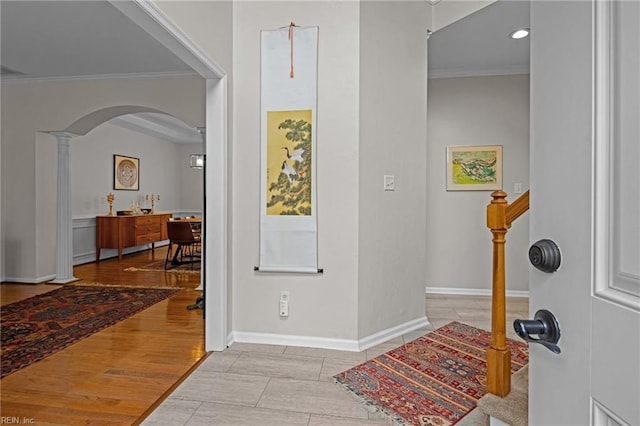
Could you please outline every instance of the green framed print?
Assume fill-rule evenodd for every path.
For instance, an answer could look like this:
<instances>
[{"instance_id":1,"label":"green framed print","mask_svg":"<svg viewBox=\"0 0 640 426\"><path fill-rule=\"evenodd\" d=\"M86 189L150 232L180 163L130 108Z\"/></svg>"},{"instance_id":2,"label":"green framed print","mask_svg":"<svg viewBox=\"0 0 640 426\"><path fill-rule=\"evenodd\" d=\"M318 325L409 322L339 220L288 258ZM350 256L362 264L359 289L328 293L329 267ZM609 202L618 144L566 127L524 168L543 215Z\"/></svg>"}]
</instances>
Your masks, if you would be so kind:
<instances>
[{"instance_id":1,"label":"green framed print","mask_svg":"<svg viewBox=\"0 0 640 426\"><path fill-rule=\"evenodd\" d=\"M446 191L462 191L495 190L502 189L502 145L491 145L489 146L447 146L447 164L446 168L447 178Z\"/></svg>"}]
</instances>

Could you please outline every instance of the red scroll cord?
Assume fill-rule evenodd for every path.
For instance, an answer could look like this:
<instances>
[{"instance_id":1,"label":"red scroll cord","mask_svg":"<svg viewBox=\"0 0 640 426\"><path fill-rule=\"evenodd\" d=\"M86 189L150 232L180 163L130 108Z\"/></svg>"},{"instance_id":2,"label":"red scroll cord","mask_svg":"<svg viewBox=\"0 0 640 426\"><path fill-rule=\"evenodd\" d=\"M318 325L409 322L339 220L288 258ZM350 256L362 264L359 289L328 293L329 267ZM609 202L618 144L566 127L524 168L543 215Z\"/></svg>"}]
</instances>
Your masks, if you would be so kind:
<instances>
[{"instance_id":1,"label":"red scroll cord","mask_svg":"<svg viewBox=\"0 0 640 426\"><path fill-rule=\"evenodd\" d=\"M292 21L289 26L288 39L289 37L290 45L290 78L294 78L294 68L293 61L294 39L294 29L295 25Z\"/></svg>"}]
</instances>

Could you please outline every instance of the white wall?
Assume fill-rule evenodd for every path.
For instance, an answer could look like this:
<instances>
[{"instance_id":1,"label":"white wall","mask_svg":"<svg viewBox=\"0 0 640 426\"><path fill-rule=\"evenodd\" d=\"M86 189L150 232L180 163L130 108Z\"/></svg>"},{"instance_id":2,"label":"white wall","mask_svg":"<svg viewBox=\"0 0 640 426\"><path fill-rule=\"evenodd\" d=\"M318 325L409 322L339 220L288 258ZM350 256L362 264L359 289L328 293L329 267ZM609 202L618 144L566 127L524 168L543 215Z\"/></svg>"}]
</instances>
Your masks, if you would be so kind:
<instances>
[{"instance_id":1,"label":"white wall","mask_svg":"<svg viewBox=\"0 0 640 426\"><path fill-rule=\"evenodd\" d=\"M195 143L197 144L181 144L177 146L177 174L179 182L179 202L180 210L186 212L203 212L203 169L190 169L189 162L189 158L190 154L199 154L203 153L203 144Z\"/></svg>"},{"instance_id":2,"label":"white wall","mask_svg":"<svg viewBox=\"0 0 640 426\"><path fill-rule=\"evenodd\" d=\"M430 18L430 7L424 2L362 2L360 10L360 92L359 195L359 258L358 279L359 333L360 337L425 317L424 289L426 274L426 236L425 232L427 165L426 147L427 45L426 28ZM395 175L395 191L383 191L383 175Z\"/></svg>"},{"instance_id":3,"label":"white wall","mask_svg":"<svg viewBox=\"0 0 640 426\"><path fill-rule=\"evenodd\" d=\"M194 144L190 144L186 147L169 141L146 135L111 124L107 122L99 126L85 136L74 139L71 156L72 217L92 217L98 214L106 214L109 210L106 195L113 192L115 198L113 206L114 211L129 209L134 200L144 208L151 208L151 202L144 197L151 194L160 195L160 200L155 203L155 210L161 212L177 212L187 210L202 210L202 190L201 175L189 169L188 154ZM139 158L140 175L138 191L113 190L113 158L114 154ZM202 152L202 144L195 144L196 152ZM182 199L188 194L190 206L186 205Z\"/></svg>"},{"instance_id":4,"label":"white wall","mask_svg":"<svg viewBox=\"0 0 640 426\"><path fill-rule=\"evenodd\" d=\"M486 207L491 201L491 191L446 191L446 146L451 145L503 145L503 189L509 194L508 201L513 202L518 196L513 193L515 183L522 183L523 192L529 188L529 75L504 76L430 79L428 95L428 114L427 229L427 288L446 288L450 291L490 290L492 267L492 236L486 225ZM528 213L515 221L506 236L506 271L508 291L528 291Z\"/></svg>"},{"instance_id":5,"label":"white wall","mask_svg":"<svg viewBox=\"0 0 640 426\"><path fill-rule=\"evenodd\" d=\"M35 262L37 271L41 271L42 275L50 279L55 278L56 257L38 251L38 246L51 247L55 250L57 241L57 219L56 215L57 197L57 143L56 138L49 134L39 132L35 134L36 139L35 172L36 177L35 200L36 219L35 224L37 241Z\"/></svg>"},{"instance_id":6,"label":"white wall","mask_svg":"<svg viewBox=\"0 0 640 426\"><path fill-rule=\"evenodd\" d=\"M54 163L57 168L57 148L48 147L39 153L36 147L47 139L55 146L55 138L38 132L63 130L83 116L106 107L122 105L139 105L163 111L181 119L193 127L204 126L204 81L199 77L165 77L128 80L113 80L17 85L2 85L2 165L3 227L4 279L38 282L55 274L55 246L52 242L51 233L55 233L55 222L51 231L51 221L56 219L56 203L47 201L56 195L50 189L56 178L50 168Z\"/></svg>"},{"instance_id":7,"label":"white wall","mask_svg":"<svg viewBox=\"0 0 640 426\"><path fill-rule=\"evenodd\" d=\"M433 16L432 25L428 28L434 31L436 31L461 19L495 2L497 0L442 0L433 7Z\"/></svg>"},{"instance_id":8,"label":"white wall","mask_svg":"<svg viewBox=\"0 0 640 426\"><path fill-rule=\"evenodd\" d=\"M234 2L234 80L233 205L233 331L237 332L352 339L357 339L358 189L358 108L359 6L357 2ZM323 275L266 274L253 272L253 267L258 263L259 239L260 140L260 30L278 28L292 22L302 26L319 25L318 106L317 122L318 224L318 248L319 266L325 270ZM286 320L278 317L279 290L290 290L290 315Z\"/></svg>"}]
</instances>

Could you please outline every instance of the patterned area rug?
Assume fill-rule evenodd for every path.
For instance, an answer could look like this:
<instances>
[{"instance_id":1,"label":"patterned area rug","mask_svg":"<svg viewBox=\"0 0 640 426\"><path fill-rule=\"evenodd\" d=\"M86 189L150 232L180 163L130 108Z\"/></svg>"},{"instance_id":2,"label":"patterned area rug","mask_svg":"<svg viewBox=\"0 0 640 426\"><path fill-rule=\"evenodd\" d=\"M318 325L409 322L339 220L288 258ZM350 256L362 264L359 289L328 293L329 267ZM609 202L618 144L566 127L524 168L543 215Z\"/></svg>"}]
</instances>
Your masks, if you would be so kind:
<instances>
[{"instance_id":1,"label":"patterned area rug","mask_svg":"<svg viewBox=\"0 0 640 426\"><path fill-rule=\"evenodd\" d=\"M0 307L1 361L1 378L46 357L92 334L127 318L177 293L180 289L165 289L134 287L69 285L52 291Z\"/></svg>"},{"instance_id":2,"label":"patterned area rug","mask_svg":"<svg viewBox=\"0 0 640 426\"><path fill-rule=\"evenodd\" d=\"M486 392L486 351L491 341L491 333L457 322L451 322L435 331L373 359L334 376L334 380L356 395L372 411L381 411L399 425L432 426L447 426L455 424L476 407L478 401ZM528 363L528 346L524 343L508 340L507 344L512 354L511 371L516 372Z\"/></svg>"},{"instance_id":3,"label":"patterned area rug","mask_svg":"<svg viewBox=\"0 0 640 426\"><path fill-rule=\"evenodd\" d=\"M195 262L193 265L189 264L183 264L175 266L171 266L169 269L165 269L165 261L161 260L145 265L141 267L129 267L123 270L128 272L147 271L163 272L174 273L192 273L196 274L200 273L201 267L200 262Z\"/></svg>"}]
</instances>

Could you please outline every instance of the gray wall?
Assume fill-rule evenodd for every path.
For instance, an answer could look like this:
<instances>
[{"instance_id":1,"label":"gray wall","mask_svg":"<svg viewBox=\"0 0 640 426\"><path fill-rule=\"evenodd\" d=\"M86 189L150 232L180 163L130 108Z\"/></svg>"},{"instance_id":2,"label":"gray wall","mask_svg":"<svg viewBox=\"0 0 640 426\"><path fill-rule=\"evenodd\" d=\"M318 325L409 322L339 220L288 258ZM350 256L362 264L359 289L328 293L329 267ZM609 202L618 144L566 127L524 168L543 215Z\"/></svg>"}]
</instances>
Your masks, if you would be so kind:
<instances>
[{"instance_id":1,"label":"gray wall","mask_svg":"<svg viewBox=\"0 0 640 426\"><path fill-rule=\"evenodd\" d=\"M248 339L279 338L290 335L334 342L361 342L373 334L424 318L424 284L426 169L425 162L426 140L426 27L430 18L428 5L417 2L236 2L234 6L235 109L233 157L234 215L233 282L234 302L233 329L237 336ZM321 276L299 276L288 274L255 274L252 269L258 260L259 176L259 156L245 154L259 151L260 73L260 30L282 27L283 16L299 25L319 25L318 122L317 135L318 207L318 264L326 271ZM278 316L279 290L291 291L291 314L285 321ZM391 193L382 192L382 174L397 174L398 191ZM400 156L395 151L403 143L417 151L416 155ZM396 77L399 69L403 69L401 82Z\"/></svg>"},{"instance_id":2,"label":"gray wall","mask_svg":"<svg viewBox=\"0 0 640 426\"><path fill-rule=\"evenodd\" d=\"M310 337L316 339L357 339L358 191L358 135L359 4L354 2L234 2L234 138L232 146L233 172L233 267L233 331L255 339L262 335ZM261 274L253 272L253 266L257 265L259 248L260 132L260 30L278 28L291 22L301 25L319 25L319 39L317 129L317 185L318 249L319 267L324 268L323 275ZM282 320L278 314L278 300L280 290L290 290L290 317Z\"/></svg>"},{"instance_id":3,"label":"gray wall","mask_svg":"<svg viewBox=\"0 0 640 426\"><path fill-rule=\"evenodd\" d=\"M425 24L428 20L429 7L423 2L362 2L360 9L360 90L359 195L358 245L359 249L358 276L359 335L365 336L424 316L424 286L426 275L425 255L427 241L425 231L426 201L427 139L426 135L427 43ZM395 191L383 191L383 175L393 175L395 179Z\"/></svg>"},{"instance_id":4,"label":"gray wall","mask_svg":"<svg viewBox=\"0 0 640 426\"><path fill-rule=\"evenodd\" d=\"M431 291L466 292L488 294L491 288L492 258L491 234L486 225L486 206L491 200L491 191L446 191L446 146L451 145L503 145L503 188L509 195L508 200L513 201L519 196L513 193L515 183L522 183L523 192L529 188L529 75L503 76L429 79L428 106L427 237L427 289ZM507 291L528 292L528 213L515 221L506 236L506 259Z\"/></svg>"}]
</instances>

